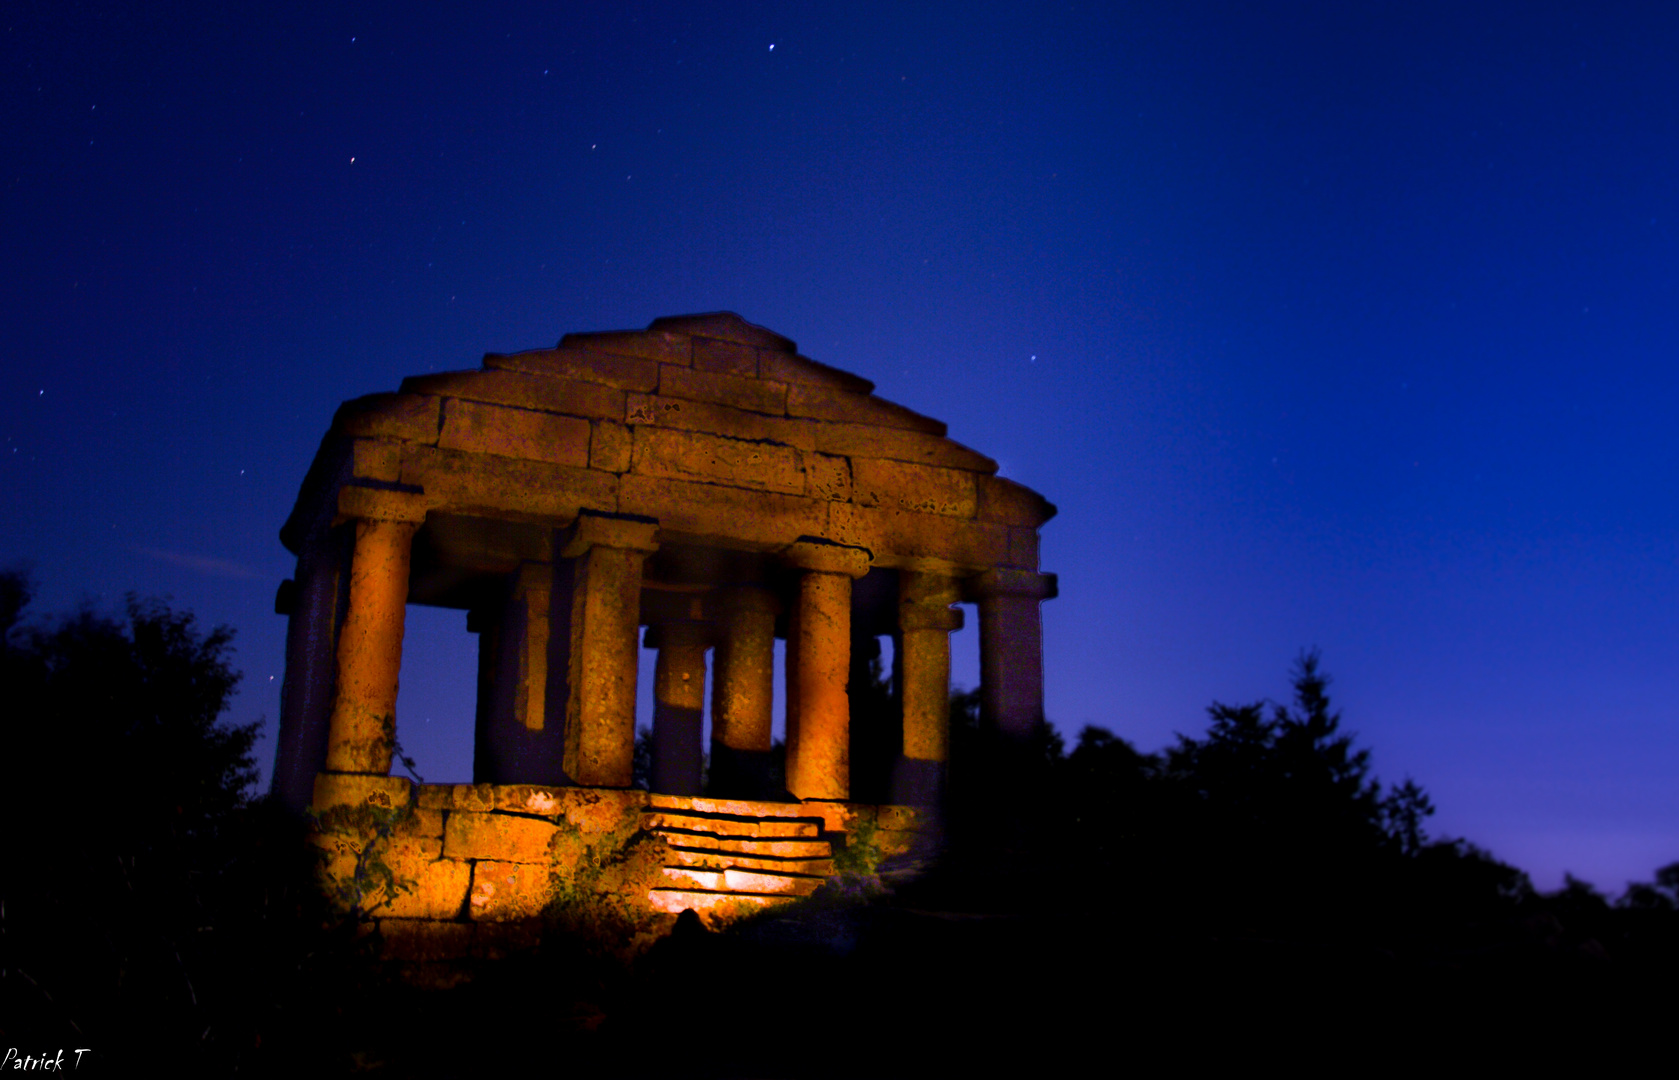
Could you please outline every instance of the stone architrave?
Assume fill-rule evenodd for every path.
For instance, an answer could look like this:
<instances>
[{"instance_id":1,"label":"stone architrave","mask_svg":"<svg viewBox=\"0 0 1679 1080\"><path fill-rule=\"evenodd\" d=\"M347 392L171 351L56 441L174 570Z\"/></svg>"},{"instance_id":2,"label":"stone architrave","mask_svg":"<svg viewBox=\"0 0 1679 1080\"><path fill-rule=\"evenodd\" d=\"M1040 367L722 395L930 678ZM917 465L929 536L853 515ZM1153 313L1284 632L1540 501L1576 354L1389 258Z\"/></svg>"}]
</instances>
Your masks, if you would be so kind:
<instances>
[{"instance_id":1,"label":"stone architrave","mask_svg":"<svg viewBox=\"0 0 1679 1080\"><path fill-rule=\"evenodd\" d=\"M774 593L764 588L741 587L724 590L715 603L716 628L713 661L711 780L714 791L745 797L762 797L768 794L772 748L775 618L779 608Z\"/></svg>"},{"instance_id":2,"label":"stone architrave","mask_svg":"<svg viewBox=\"0 0 1679 1080\"><path fill-rule=\"evenodd\" d=\"M845 800L849 795L849 734L850 712L848 693L852 581L866 573L872 557L866 549L803 538L784 551L783 558L798 569L796 607L787 654L790 658L788 685L789 692L787 787L799 799Z\"/></svg>"},{"instance_id":3,"label":"stone architrave","mask_svg":"<svg viewBox=\"0 0 1679 1080\"><path fill-rule=\"evenodd\" d=\"M561 558L569 560L571 601L569 620L569 688L563 764L566 775L577 785L626 788L632 783L635 706L638 660L637 637L642 571L647 555L656 549L656 522L583 513L555 544Z\"/></svg>"},{"instance_id":4,"label":"stone architrave","mask_svg":"<svg viewBox=\"0 0 1679 1080\"><path fill-rule=\"evenodd\" d=\"M412 538L424 519L424 503L414 496L396 492L346 489L340 503L356 513L354 546L351 558L348 605L338 640L334 708L330 719L325 771L346 773L389 774L395 731L395 715L409 577Z\"/></svg>"},{"instance_id":5,"label":"stone architrave","mask_svg":"<svg viewBox=\"0 0 1679 1080\"><path fill-rule=\"evenodd\" d=\"M654 685L653 738L650 789L656 793L672 795L700 795L704 761L702 732L705 691L705 656L710 632L704 624L690 621L665 622L649 629L645 644L657 650Z\"/></svg>"},{"instance_id":6,"label":"stone architrave","mask_svg":"<svg viewBox=\"0 0 1679 1080\"><path fill-rule=\"evenodd\" d=\"M905 570L900 573L896 664L898 668L903 720L903 748L893 774L893 802L905 805L936 805L942 788L944 770L949 754L950 633L963 627L963 612L950 606L959 599L958 581L945 575Z\"/></svg>"},{"instance_id":7,"label":"stone architrave","mask_svg":"<svg viewBox=\"0 0 1679 1080\"><path fill-rule=\"evenodd\" d=\"M978 597L981 637L981 718L1005 734L1024 739L1044 717L1043 689L1041 601L1057 596L1056 576L1033 571L999 568L985 572L972 581L972 591Z\"/></svg>"}]
</instances>

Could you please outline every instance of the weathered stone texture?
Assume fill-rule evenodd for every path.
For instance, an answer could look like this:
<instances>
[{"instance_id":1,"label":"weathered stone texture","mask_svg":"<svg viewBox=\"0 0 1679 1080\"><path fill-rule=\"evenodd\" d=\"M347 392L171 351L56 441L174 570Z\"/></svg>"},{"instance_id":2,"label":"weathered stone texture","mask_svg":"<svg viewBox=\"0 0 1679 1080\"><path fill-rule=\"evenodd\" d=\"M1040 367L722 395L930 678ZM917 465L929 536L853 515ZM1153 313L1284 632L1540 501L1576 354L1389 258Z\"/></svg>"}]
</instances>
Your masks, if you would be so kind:
<instances>
[{"instance_id":1,"label":"weathered stone texture","mask_svg":"<svg viewBox=\"0 0 1679 1080\"><path fill-rule=\"evenodd\" d=\"M709 372L699 372L686 368L667 365L660 369L659 392L661 396L716 403L744 410L778 416L787 415L788 387L784 383Z\"/></svg>"},{"instance_id":2,"label":"weathered stone texture","mask_svg":"<svg viewBox=\"0 0 1679 1080\"><path fill-rule=\"evenodd\" d=\"M538 863L547 862L549 843L555 834L555 826L547 821L519 816L455 810L449 814L445 829L443 854L449 859L488 859L509 862Z\"/></svg>"},{"instance_id":3,"label":"weathered stone texture","mask_svg":"<svg viewBox=\"0 0 1679 1080\"><path fill-rule=\"evenodd\" d=\"M816 449L817 422L768 415L714 403L657 395L630 394L627 400L626 415L629 423L657 425L663 427L722 434L735 438L778 443L804 450Z\"/></svg>"},{"instance_id":4,"label":"weathered stone texture","mask_svg":"<svg viewBox=\"0 0 1679 1080\"><path fill-rule=\"evenodd\" d=\"M481 370L452 372L406 378L401 385L403 392L513 406L588 418L623 420L625 395L622 390L586 380L505 370Z\"/></svg>"},{"instance_id":5,"label":"weathered stone texture","mask_svg":"<svg viewBox=\"0 0 1679 1080\"><path fill-rule=\"evenodd\" d=\"M859 458L852 459L854 501L864 506L905 510L971 519L976 513L975 473L882 459Z\"/></svg>"},{"instance_id":6,"label":"weathered stone texture","mask_svg":"<svg viewBox=\"0 0 1679 1080\"><path fill-rule=\"evenodd\" d=\"M443 426L437 445L444 450L463 450L546 462L582 468L588 466L590 428L586 419L461 400L445 402Z\"/></svg>"},{"instance_id":7,"label":"weathered stone texture","mask_svg":"<svg viewBox=\"0 0 1679 1080\"><path fill-rule=\"evenodd\" d=\"M782 493L766 492L628 473L622 477L619 502L621 512L659 516L661 527L698 536L728 537L769 548L778 547L801 535L821 535L827 527L825 508L831 504Z\"/></svg>"},{"instance_id":8,"label":"weathered stone texture","mask_svg":"<svg viewBox=\"0 0 1679 1080\"><path fill-rule=\"evenodd\" d=\"M835 421L862 423L889 428L898 428L938 436L946 434L946 424L874 396L835 390L820 386L793 384L786 391L786 414L790 416Z\"/></svg>"},{"instance_id":9,"label":"weathered stone texture","mask_svg":"<svg viewBox=\"0 0 1679 1080\"><path fill-rule=\"evenodd\" d=\"M455 512L571 519L581 510L616 511L618 499L618 477L604 472L553 463L421 447L405 455L402 483L423 488L436 506Z\"/></svg>"},{"instance_id":10,"label":"weathered stone texture","mask_svg":"<svg viewBox=\"0 0 1679 1080\"><path fill-rule=\"evenodd\" d=\"M636 332L608 331L566 334L561 341L560 348L573 347L611 354L644 358L670 364L690 365L692 353L691 338L685 334L656 331Z\"/></svg>"},{"instance_id":11,"label":"weathered stone texture","mask_svg":"<svg viewBox=\"0 0 1679 1080\"><path fill-rule=\"evenodd\" d=\"M804 493L805 479L796 450L781 445L728 438L723 436L648 426L635 428L631 470L657 477L700 481L799 495Z\"/></svg>"},{"instance_id":12,"label":"weathered stone texture","mask_svg":"<svg viewBox=\"0 0 1679 1080\"><path fill-rule=\"evenodd\" d=\"M539 917L552 896L551 871L550 866L516 862L480 860L473 867L469 907L473 920L498 921Z\"/></svg>"},{"instance_id":13,"label":"weathered stone texture","mask_svg":"<svg viewBox=\"0 0 1679 1080\"><path fill-rule=\"evenodd\" d=\"M590 458L589 463L591 468L614 473L622 473L630 467L632 444L630 430L622 424L604 420L596 420L591 426Z\"/></svg>"},{"instance_id":14,"label":"weathered stone texture","mask_svg":"<svg viewBox=\"0 0 1679 1080\"><path fill-rule=\"evenodd\" d=\"M725 340L696 337L693 341L692 365L696 370L756 378L759 374L757 348Z\"/></svg>"}]
</instances>

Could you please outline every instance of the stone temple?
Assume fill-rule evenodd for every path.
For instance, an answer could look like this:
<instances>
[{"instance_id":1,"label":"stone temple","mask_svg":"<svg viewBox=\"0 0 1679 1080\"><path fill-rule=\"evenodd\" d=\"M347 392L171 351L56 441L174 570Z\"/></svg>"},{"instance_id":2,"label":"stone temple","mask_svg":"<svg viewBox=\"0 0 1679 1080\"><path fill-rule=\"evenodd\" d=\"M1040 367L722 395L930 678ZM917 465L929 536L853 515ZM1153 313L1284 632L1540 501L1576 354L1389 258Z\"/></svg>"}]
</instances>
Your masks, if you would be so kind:
<instances>
[{"instance_id":1,"label":"stone temple","mask_svg":"<svg viewBox=\"0 0 1679 1080\"><path fill-rule=\"evenodd\" d=\"M558 903L606 903L632 921L692 909L716 919L815 891L848 845L881 856L910 850L931 824L948 750L949 633L963 624L960 602L978 605L984 722L1023 735L1042 717L1041 601L1056 594L1055 577L1038 570L1039 527L1056 512L1038 493L998 476L996 462L946 437L946 425L873 395L870 381L800 356L790 340L727 313L658 318L644 331L568 334L556 348L485 357L481 369L406 378L399 390L345 402L323 440L280 537L298 561L276 604L291 620L273 792L285 805L317 815L326 888L373 919L394 953L428 961L495 955L530 943L531 926ZM406 605L459 608L479 642L473 785L415 785L391 774ZM632 785L640 644L657 651L650 791ZM891 707L853 718L850 693L885 635L892 640ZM784 640L785 752L779 760L771 736L777 639ZM701 745L708 694L711 744Z\"/></svg>"}]
</instances>

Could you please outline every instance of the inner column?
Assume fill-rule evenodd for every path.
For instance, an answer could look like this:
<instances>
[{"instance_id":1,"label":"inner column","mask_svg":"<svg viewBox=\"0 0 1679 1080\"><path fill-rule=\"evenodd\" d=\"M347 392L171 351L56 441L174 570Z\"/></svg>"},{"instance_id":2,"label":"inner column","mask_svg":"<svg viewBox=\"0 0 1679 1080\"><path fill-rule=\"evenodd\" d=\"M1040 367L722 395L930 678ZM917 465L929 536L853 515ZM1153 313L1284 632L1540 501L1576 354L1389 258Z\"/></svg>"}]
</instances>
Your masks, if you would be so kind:
<instances>
[{"instance_id":1,"label":"inner column","mask_svg":"<svg viewBox=\"0 0 1679 1080\"><path fill-rule=\"evenodd\" d=\"M849 700L846 687L849 679L851 583L867 571L871 555L864 549L818 541L802 541L789 546L784 556L801 571L796 588L796 609L789 646L789 697L797 701L797 709L789 708L787 786L796 798L842 800L849 797Z\"/></svg>"},{"instance_id":2,"label":"inner column","mask_svg":"<svg viewBox=\"0 0 1679 1080\"><path fill-rule=\"evenodd\" d=\"M658 649L655 670L651 790L664 795L701 795L703 767L703 708L705 692L705 656L709 635L703 622L666 622L647 629L645 645Z\"/></svg>"}]
</instances>

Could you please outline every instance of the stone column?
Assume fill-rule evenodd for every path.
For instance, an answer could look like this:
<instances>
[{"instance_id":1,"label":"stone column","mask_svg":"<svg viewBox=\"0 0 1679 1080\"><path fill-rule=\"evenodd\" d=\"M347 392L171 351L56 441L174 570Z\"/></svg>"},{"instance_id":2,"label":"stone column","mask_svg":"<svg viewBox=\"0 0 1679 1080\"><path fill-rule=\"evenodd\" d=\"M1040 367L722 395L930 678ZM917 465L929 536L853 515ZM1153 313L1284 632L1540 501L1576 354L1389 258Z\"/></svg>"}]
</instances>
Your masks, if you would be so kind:
<instances>
[{"instance_id":1,"label":"stone column","mask_svg":"<svg viewBox=\"0 0 1679 1080\"><path fill-rule=\"evenodd\" d=\"M894 769L892 799L897 804L931 806L939 802L949 753L950 633L963 627L963 612L950 606L959 599L958 581L945 575L900 571L897 650L903 722L903 749Z\"/></svg>"},{"instance_id":2,"label":"stone column","mask_svg":"<svg viewBox=\"0 0 1679 1080\"><path fill-rule=\"evenodd\" d=\"M336 672L336 646L342 606L339 602L354 530L340 528L309 537L299 555L295 579L283 583L276 599L276 613L289 616L286 643L286 667L281 696L281 712L271 792L285 808L299 813L310 805L316 775L324 768Z\"/></svg>"},{"instance_id":3,"label":"stone column","mask_svg":"<svg viewBox=\"0 0 1679 1080\"><path fill-rule=\"evenodd\" d=\"M772 794L768 789L772 747L773 682L775 618L780 606L768 589L743 587L722 591L713 605L715 624L713 666L711 768L710 784L712 793L761 799Z\"/></svg>"},{"instance_id":4,"label":"stone column","mask_svg":"<svg viewBox=\"0 0 1679 1080\"><path fill-rule=\"evenodd\" d=\"M784 555L799 571L789 649L789 687L787 787L796 798L843 800L849 796L849 701L846 688L849 676L851 582L866 573L872 556L866 549L804 539L788 547Z\"/></svg>"},{"instance_id":5,"label":"stone column","mask_svg":"<svg viewBox=\"0 0 1679 1080\"><path fill-rule=\"evenodd\" d=\"M347 611L338 638L334 707L330 718L325 770L329 772L388 775L395 733L395 712L409 578L412 538L423 520L423 506L415 495L346 487L340 494L340 511L355 516Z\"/></svg>"},{"instance_id":6,"label":"stone column","mask_svg":"<svg viewBox=\"0 0 1679 1080\"><path fill-rule=\"evenodd\" d=\"M642 570L647 555L656 549L656 523L646 519L598 515L585 512L557 541L558 554L569 561L571 600L568 622L569 672L563 771L576 785L629 788L633 778L633 754L638 652L637 643Z\"/></svg>"},{"instance_id":7,"label":"stone column","mask_svg":"<svg viewBox=\"0 0 1679 1080\"><path fill-rule=\"evenodd\" d=\"M650 786L653 792L674 795L700 795L703 773L703 709L705 690L705 655L709 641L709 630L702 622L672 621L648 628L644 644L657 650L655 673L652 756Z\"/></svg>"},{"instance_id":8,"label":"stone column","mask_svg":"<svg viewBox=\"0 0 1679 1080\"><path fill-rule=\"evenodd\" d=\"M553 567L547 563L523 563L500 606L481 611L473 621L480 624L480 679L474 769L475 782L547 784L563 783L563 725L548 722L551 673L564 680L564 671L551 672L551 607L553 603Z\"/></svg>"},{"instance_id":9,"label":"stone column","mask_svg":"<svg viewBox=\"0 0 1679 1080\"><path fill-rule=\"evenodd\" d=\"M1041 601L1057 596L1056 576L1032 571L1000 568L985 572L972 580L971 587L978 600L981 628L981 707L983 720L1008 736L1023 738L1029 736L1035 724L1044 719L1043 698Z\"/></svg>"}]
</instances>

